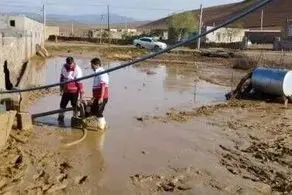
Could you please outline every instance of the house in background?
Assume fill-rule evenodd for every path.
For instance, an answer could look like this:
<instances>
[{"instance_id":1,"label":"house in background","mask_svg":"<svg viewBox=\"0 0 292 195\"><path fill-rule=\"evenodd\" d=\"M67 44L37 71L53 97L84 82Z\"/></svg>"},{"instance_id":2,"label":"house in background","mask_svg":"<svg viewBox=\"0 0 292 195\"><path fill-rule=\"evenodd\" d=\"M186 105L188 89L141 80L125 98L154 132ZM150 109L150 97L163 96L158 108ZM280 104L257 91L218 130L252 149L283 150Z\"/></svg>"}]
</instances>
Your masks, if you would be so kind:
<instances>
[{"instance_id":1,"label":"house in background","mask_svg":"<svg viewBox=\"0 0 292 195\"><path fill-rule=\"evenodd\" d=\"M275 40L273 45L273 49L276 50L287 50L291 51L292 49L292 19L287 18L285 24L283 26L283 31L282 36Z\"/></svg>"},{"instance_id":2,"label":"house in background","mask_svg":"<svg viewBox=\"0 0 292 195\"><path fill-rule=\"evenodd\" d=\"M280 30L276 30L270 29L272 30L266 29L250 29L245 31L245 35L248 39L249 40L254 44L272 44L274 41L276 37L281 37L282 31Z\"/></svg>"},{"instance_id":3,"label":"house in background","mask_svg":"<svg viewBox=\"0 0 292 195\"><path fill-rule=\"evenodd\" d=\"M45 39L48 40L49 37L53 35L55 36L59 36L60 34L60 28L57 26L46 26L46 35Z\"/></svg>"},{"instance_id":4,"label":"house in background","mask_svg":"<svg viewBox=\"0 0 292 195\"><path fill-rule=\"evenodd\" d=\"M14 16L0 15L0 30L8 32L7 33L12 32L10 33L17 32L21 34L26 37L31 37L32 45L33 47L37 44L42 45L44 45L44 35L43 24L37 21L31 19L27 17L20 15Z\"/></svg>"},{"instance_id":5,"label":"house in background","mask_svg":"<svg viewBox=\"0 0 292 195\"><path fill-rule=\"evenodd\" d=\"M161 25L157 25L150 23L147 24L143 25L138 27L138 32L139 30L142 34L146 34L150 36L154 36L159 37L163 40L168 40L169 36L168 24Z\"/></svg>"},{"instance_id":6,"label":"house in background","mask_svg":"<svg viewBox=\"0 0 292 195\"><path fill-rule=\"evenodd\" d=\"M113 39L122 39L124 35L131 36L136 36L141 34L137 29L133 29L117 28L114 28L110 29L110 37ZM101 36L106 36L103 34L108 34L108 30L106 29L92 29L94 30L89 30L88 35L91 38L101 38Z\"/></svg>"},{"instance_id":7,"label":"house in background","mask_svg":"<svg viewBox=\"0 0 292 195\"><path fill-rule=\"evenodd\" d=\"M14 16L0 15L0 66L3 66L4 62L7 61L9 66L9 70L13 73L17 75L21 70L23 63L28 60L36 54L37 49L40 46L44 45L44 37L43 24L31 19L24 16ZM2 89L6 86L4 84L5 78L4 80L3 70L0 73L0 89Z\"/></svg>"},{"instance_id":8,"label":"house in background","mask_svg":"<svg viewBox=\"0 0 292 195\"><path fill-rule=\"evenodd\" d=\"M202 40L203 42L210 43L232 43L241 42L244 40L245 34L246 29L236 28L221 28L209 34L204 38ZM210 30L214 28L213 26L206 26L205 28L204 26L203 32L209 31Z\"/></svg>"}]
</instances>

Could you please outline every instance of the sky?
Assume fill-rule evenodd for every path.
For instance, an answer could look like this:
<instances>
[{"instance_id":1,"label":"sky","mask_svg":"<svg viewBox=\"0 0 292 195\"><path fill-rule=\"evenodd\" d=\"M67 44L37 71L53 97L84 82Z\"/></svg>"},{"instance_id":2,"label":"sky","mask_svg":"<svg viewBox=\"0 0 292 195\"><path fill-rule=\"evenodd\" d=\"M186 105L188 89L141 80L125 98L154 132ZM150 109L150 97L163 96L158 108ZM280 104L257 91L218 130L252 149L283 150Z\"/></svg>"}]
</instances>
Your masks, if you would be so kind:
<instances>
[{"instance_id":1,"label":"sky","mask_svg":"<svg viewBox=\"0 0 292 195\"><path fill-rule=\"evenodd\" d=\"M87 14L103 14L107 12L107 4L111 5L110 6L110 12L120 15L134 18L138 20L153 20L161 18L169 15L176 12L180 12L186 10L198 9L201 3L205 7L216 5L239 2L241 0L0 0L0 11L27 12L35 12L41 14L42 5L44 1L46 1L46 10L48 14L82 15Z\"/></svg>"}]
</instances>

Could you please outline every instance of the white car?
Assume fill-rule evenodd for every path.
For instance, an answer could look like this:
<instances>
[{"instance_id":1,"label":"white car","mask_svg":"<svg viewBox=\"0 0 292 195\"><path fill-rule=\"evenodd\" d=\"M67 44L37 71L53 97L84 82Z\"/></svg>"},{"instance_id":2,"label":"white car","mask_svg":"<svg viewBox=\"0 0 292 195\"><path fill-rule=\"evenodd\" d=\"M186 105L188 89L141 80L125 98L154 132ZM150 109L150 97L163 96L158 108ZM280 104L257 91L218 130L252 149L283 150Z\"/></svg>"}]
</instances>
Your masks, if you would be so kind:
<instances>
[{"instance_id":1,"label":"white car","mask_svg":"<svg viewBox=\"0 0 292 195\"><path fill-rule=\"evenodd\" d=\"M157 41L154 39L150 37L141 37L143 38L136 39L133 41L133 45L139 48L143 48L157 51L158 50L166 49L167 48L167 44L166 44L162 42Z\"/></svg>"}]
</instances>

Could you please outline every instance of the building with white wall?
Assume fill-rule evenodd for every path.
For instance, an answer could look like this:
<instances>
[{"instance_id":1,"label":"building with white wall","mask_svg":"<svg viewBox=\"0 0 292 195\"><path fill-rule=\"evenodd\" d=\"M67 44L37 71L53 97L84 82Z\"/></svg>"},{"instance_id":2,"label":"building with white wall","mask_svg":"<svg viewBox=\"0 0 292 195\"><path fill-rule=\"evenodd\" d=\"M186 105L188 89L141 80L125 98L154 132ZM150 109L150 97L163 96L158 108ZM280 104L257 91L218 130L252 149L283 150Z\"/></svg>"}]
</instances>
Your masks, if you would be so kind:
<instances>
[{"instance_id":1,"label":"building with white wall","mask_svg":"<svg viewBox=\"0 0 292 195\"><path fill-rule=\"evenodd\" d=\"M0 15L0 31L3 30L7 32L11 31L12 32L17 32L22 33L24 37L25 36L31 37L33 46L34 45L38 44L43 46L44 42L44 35L43 24L39 22L24 16L19 15L15 16Z\"/></svg>"},{"instance_id":2,"label":"building with white wall","mask_svg":"<svg viewBox=\"0 0 292 195\"><path fill-rule=\"evenodd\" d=\"M242 42L244 38L246 29L236 28L221 28L209 34L203 39L206 43L229 43ZM204 28L204 31L208 31L215 27L212 26L208 26Z\"/></svg>"},{"instance_id":3,"label":"building with white wall","mask_svg":"<svg viewBox=\"0 0 292 195\"><path fill-rule=\"evenodd\" d=\"M43 24L31 19L24 16L12 16L0 15L0 67L3 67L4 62L7 60L12 79L15 79L20 72L22 68L23 63L28 60L36 54L37 47L44 44L44 37ZM0 71L0 90L4 88L4 76L3 71Z\"/></svg>"},{"instance_id":4,"label":"building with white wall","mask_svg":"<svg viewBox=\"0 0 292 195\"><path fill-rule=\"evenodd\" d=\"M51 36L54 35L55 36L59 36L60 34L60 30L59 26L46 26L46 38L45 36L46 40Z\"/></svg>"}]
</instances>

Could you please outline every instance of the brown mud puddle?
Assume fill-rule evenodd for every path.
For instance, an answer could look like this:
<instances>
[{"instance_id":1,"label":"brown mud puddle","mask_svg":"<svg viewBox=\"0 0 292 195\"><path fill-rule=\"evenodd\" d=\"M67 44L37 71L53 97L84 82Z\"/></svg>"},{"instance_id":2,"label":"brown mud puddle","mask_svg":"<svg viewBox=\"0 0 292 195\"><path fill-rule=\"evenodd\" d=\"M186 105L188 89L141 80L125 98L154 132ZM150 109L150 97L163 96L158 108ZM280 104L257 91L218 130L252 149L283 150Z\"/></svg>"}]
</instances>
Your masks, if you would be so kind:
<instances>
[{"instance_id":1,"label":"brown mud puddle","mask_svg":"<svg viewBox=\"0 0 292 195\"><path fill-rule=\"evenodd\" d=\"M224 101L224 94L228 89L199 80L196 70L185 69L178 67L170 67L158 65L130 67L110 74L111 80L111 98L105 113L109 128L105 134L99 135L90 131L86 140L80 144L69 148L63 148L63 144L79 139L82 135L81 130L70 128L70 113L68 113L66 122L64 127L58 127L57 116L50 116L37 119L35 129L28 143L23 145L18 143L25 152L26 159L30 159L26 162L27 169L24 178L18 187L12 188L12 192L29 193L65 193L94 194L98 193L123 194L136 193L137 187L131 181L131 176L140 172L149 173L171 164L172 159L176 159L179 154L188 147L178 139L180 134L172 125L168 128L158 123L151 125L142 124L135 118L149 114L161 115L171 108L184 108L188 109L211 103L218 103ZM29 111L32 113L41 112L57 109L60 99L53 90L48 92L47 96L35 102ZM65 58L53 58L48 61L48 65L42 74L45 83L52 83L58 81L60 68ZM88 67L90 58L78 58L77 63L85 70L84 75L92 73ZM86 80L85 84L86 88L86 96L90 96L92 80ZM178 141L179 147L172 148L172 139ZM114 66L119 63L112 63L105 68ZM187 165L188 160L182 159L183 164ZM183 189L183 184L174 189ZM36 96L47 94L42 92ZM32 98L33 102L38 98ZM163 183L170 181L166 179Z\"/></svg>"},{"instance_id":2,"label":"brown mud puddle","mask_svg":"<svg viewBox=\"0 0 292 195\"><path fill-rule=\"evenodd\" d=\"M177 194L250 194L291 193L291 153L290 111L282 109L280 104L272 104L244 101L237 101L211 106L224 101L224 95L228 88L210 84L199 80L198 71L176 66L169 67L160 65L129 68L110 74L111 80L111 99L105 113L109 128L103 135L91 131L84 142L70 148L62 148L63 144L80 138L82 134L80 130L70 128L70 113L64 127L58 127L55 116L46 117L38 119L33 134L27 144L17 144L25 154L25 158L30 160L22 166L27 166L26 173L20 184L16 188L14 183L12 188L3 187L1 190L24 193L90 194L164 194L170 192ZM33 113L46 111L58 108L60 97L56 95L51 95L36 102L29 112ZM45 79L48 84L58 80L60 67L64 58L55 58L48 62ZM77 61L86 70L85 74L91 73L87 67L89 59L82 58ZM91 80L85 82L88 97L90 95ZM201 71L207 71L202 67ZM113 63L108 66L117 65Z\"/></svg>"}]
</instances>

